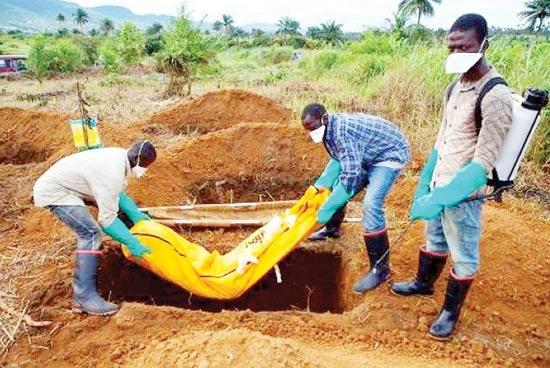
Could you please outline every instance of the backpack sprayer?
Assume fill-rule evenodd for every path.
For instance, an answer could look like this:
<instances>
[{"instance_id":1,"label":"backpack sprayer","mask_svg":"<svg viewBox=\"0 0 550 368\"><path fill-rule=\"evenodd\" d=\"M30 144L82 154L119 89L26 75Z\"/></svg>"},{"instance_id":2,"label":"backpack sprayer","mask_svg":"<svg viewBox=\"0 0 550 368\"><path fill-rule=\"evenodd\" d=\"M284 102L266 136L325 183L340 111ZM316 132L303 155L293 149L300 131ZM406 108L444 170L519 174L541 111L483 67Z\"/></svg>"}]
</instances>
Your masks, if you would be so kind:
<instances>
[{"instance_id":1,"label":"backpack sprayer","mask_svg":"<svg viewBox=\"0 0 550 368\"><path fill-rule=\"evenodd\" d=\"M542 109L548 104L548 91L529 88L524 92L525 97L518 94L513 94L513 102L512 123L509 131L506 136L500 153L493 170L493 179L488 183L494 187L494 191L489 197L494 197L496 202L501 202L501 195L504 190L512 188L521 162L540 122Z\"/></svg>"},{"instance_id":2,"label":"backpack sprayer","mask_svg":"<svg viewBox=\"0 0 550 368\"><path fill-rule=\"evenodd\" d=\"M518 94L513 94L512 124L506 136L492 173L493 177L488 181L488 185L494 188L491 194L470 199L471 200L493 199L497 202L502 202L502 193L506 190L513 188L520 164L527 150L541 119L541 111L548 103L548 91L530 88L524 92L525 97ZM506 84L502 78L498 77L488 81L478 96L474 113L478 134L481 127L481 102L485 94L493 87L498 84ZM415 220L411 220L392 245L375 263L372 272L376 273L381 263L388 255L391 249L396 249L400 242ZM454 84L448 90L452 91Z\"/></svg>"}]
</instances>

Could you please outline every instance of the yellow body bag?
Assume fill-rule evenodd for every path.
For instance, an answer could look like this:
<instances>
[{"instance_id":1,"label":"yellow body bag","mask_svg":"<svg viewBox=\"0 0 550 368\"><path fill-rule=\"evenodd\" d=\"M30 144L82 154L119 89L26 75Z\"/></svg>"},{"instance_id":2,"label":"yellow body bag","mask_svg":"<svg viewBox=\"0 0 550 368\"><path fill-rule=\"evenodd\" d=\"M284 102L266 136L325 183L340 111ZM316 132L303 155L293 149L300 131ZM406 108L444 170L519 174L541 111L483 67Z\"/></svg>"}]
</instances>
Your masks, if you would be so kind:
<instances>
[{"instance_id":1,"label":"yellow body bag","mask_svg":"<svg viewBox=\"0 0 550 368\"><path fill-rule=\"evenodd\" d=\"M134 258L124 245L122 249L125 256L159 276L199 296L216 299L233 299L239 297L250 288L296 247L300 241L318 227L317 220L317 211L323 204L330 194L330 190L318 190L311 186L299 201L284 213L274 216L271 221L256 231L227 254L221 255L216 251L211 253L199 245L189 242L170 228L151 220L144 220L137 223L131 228L131 232L145 245L152 249L152 254L144 254L142 258Z\"/></svg>"}]
</instances>

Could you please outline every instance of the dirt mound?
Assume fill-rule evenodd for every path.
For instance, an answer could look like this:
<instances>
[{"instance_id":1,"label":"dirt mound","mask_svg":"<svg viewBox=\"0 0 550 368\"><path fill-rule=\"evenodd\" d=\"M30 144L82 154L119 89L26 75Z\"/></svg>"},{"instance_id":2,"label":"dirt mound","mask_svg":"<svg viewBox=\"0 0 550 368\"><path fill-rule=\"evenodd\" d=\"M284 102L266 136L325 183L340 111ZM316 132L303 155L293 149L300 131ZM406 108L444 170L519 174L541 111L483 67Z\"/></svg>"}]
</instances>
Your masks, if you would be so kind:
<instances>
[{"instance_id":1,"label":"dirt mound","mask_svg":"<svg viewBox=\"0 0 550 368\"><path fill-rule=\"evenodd\" d=\"M259 122L288 123L292 117L292 111L282 106L274 100L243 90L220 90L222 91L211 92L197 98L186 101L173 108L165 110L155 114L145 122L146 126L153 125L169 129L175 134L188 134L196 132L203 133L226 128L239 123L255 123Z\"/></svg>"},{"instance_id":2,"label":"dirt mound","mask_svg":"<svg viewBox=\"0 0 550 368\"><path fill-rule=\"evenodd\" d=\"M328 157L322 146L312 144L310 140L301 127L269 123L239 124L226 129L186 140L169 147L150 168L142 180L132 180L129 191L139 201L148 206L159 205L174 205L190 203L221 203L289 199L297 199L320 172Z\"/></svg>"},{"instance_id":3,"label":"dirt mound","mask_svg":"<svg viewBox=\"0 0 550 368\"><path fill-rule=\"evenodd\" d=\"M72 134L67 121L71 118L69 114L47 113L25 110L17 108L0 108L0 131L2 131L0 138L0 164L8 164L23 165L23 164L44 162L54 154L61 150L66 151L66 149L71 147L72 139Z\"/></svg>"},{"instance_id":4,"label":"dirt mound","mask_svg":"<svg viewBox=\"0 0 550 368\"><path fill-rule=\"evenodd\" d=\"M181 366L188 364L190 359L195 360L195 364L200 367L215 366L221 367L227 365L245 367L257 367L267 365L271 367L296 366L310 365L314 363L302 354L300 347L288 340L269 337L256 332L240 329L216 332L210 331L200 331L187 335L173 337L165 341L155 341L145 349L139 358L129 363L129 365L144 366L156 366L160 365Z\"/></svg>"},{"instance_id":5,"label":"dirt mound","mask_svg":"<svg viewBox=\"0 0 550 368\"><path fill-rule=\"evenodd\" d=\"M9 227L10 220L31 207L32 186L38 177L48 168L60 159L75 152L71 129L68 123L68 119L76 119L75 115L52 112L46 112L27 110L16 108L0 108L0 176L2 180L2 185L0 189L0 230ZM100 123L100 135L104 146L127 146L135 140L146 138L154 141L158 138L154 134L146 135L134 126L126 127L107 123Z\"/></svg>"}]
</instances>

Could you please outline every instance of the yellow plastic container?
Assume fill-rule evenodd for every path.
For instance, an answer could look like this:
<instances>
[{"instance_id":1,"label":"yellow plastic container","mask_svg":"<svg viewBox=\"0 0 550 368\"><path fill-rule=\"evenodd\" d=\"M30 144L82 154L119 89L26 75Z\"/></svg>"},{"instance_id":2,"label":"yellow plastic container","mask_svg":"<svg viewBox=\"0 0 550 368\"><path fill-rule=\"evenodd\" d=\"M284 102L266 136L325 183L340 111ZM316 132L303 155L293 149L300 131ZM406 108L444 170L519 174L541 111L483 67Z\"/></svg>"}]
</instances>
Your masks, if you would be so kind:
<instances>
[{"instance_id":1,"label":"yellow plastic container","mask_svg":"<svg viewBox=\"0 0 550 368\"><path fill-rule=\"evenodd\" d=\"M84 151L90 149L98 148L102 147L101 141L99 135L97 123L95 119L91 118L86 122L81 119L77 120L69 120L71 127L73 135L74 142L76 147L78 151Z\"/></svg>"}]
</instances>

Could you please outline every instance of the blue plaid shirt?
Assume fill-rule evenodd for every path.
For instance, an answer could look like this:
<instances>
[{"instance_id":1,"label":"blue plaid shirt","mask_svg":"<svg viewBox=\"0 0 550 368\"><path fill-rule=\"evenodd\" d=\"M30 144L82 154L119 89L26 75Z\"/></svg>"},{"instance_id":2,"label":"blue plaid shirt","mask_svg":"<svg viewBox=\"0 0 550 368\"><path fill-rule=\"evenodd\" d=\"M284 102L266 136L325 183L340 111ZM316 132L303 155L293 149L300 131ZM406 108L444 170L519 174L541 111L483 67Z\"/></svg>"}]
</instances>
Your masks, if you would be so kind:
<instances>
[{"instance_id":1,"label":"blue plaid shirt","mask_svg":"<svg viewBox=\"0 0 550 368\"><path fill-rule=\"evenodd\" d=\"M404 165L410 161L409 143L397 126L390 122L375 116L359 113L353 113L349 114L337 113L328 116L328 123L324 139L324 143L329 155L341 163L341 171L339 179L348 192L358 193L367 183L367 168L383 162L393 162Z\"/></svg>"}]
</instances>

